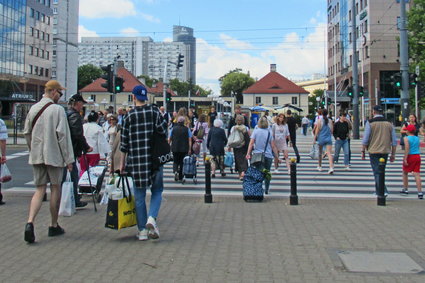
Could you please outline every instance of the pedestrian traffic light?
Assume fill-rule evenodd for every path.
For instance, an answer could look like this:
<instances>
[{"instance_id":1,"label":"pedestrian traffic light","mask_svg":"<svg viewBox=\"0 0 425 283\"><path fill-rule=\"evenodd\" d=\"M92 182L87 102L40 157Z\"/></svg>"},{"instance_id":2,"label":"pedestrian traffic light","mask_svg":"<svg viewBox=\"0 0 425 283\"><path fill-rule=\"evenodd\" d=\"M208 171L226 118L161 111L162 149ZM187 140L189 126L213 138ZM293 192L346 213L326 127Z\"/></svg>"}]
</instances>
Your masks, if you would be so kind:
<instances>
[{"instance_id":1,"label":"pedestrian traffic light","mask_svg":"<svg viewBox=\"0 0 425 283\"><path fill-rule=\"evenodd\" d=\"M177 69L180 69L178 68L183 67L183 61L184 55L180 54L178 56L177 65Z\"/></svg>"},{"instance_id":2,"label":"pedestrian traffic light","mask_svg":"<svg viewBox=\"0 0 425 283\"><path fill-rule=\"evenodd\" d=\"M415 88L417 84L417 75L414 73L409 73L409 88Z\"/></svg>"},{"instance_id":3,"label":"pedestrian traffic light","mask_svg":"<svg viewBox=\"0 0 425 283\"><path fill-rule=\"evenodd\" d=\"M364 87L363 86L359 86L359 97L363 97L364 95Z\"/></svg>"},{"instance_id":4,"label":"pedestrian traffic light","mask_svg":"<svg viewBox=\"0 0 425 283\"><path fill-rule=\"evenodd\" d=\"M113 93L114 93L113 84L113 80L114 76L113 71L113 64L110 64L106 66L101 66L101 69L106 73L101 76L102 79L106 80L106 82L102 83L101 86L106 89L107 89L108 92Z\"/></svg>"},{"instance_id":5,"label":"pedestrian traffic light","mask_svg":"<svg viewBox=\"0 0 425 283\"><path fill-rule=\"evenodd\" d=\"M352 86L348 86L347 89L347 93L348 97L353 97L354 92L353 91L353 87Z\"/></svg>"},{"instance_id":6,"label":"pedestrian traffic light","mask_svg":"<svg viewBox=\"0 0 425 283\"><path fill-rule=\"evenodd\" d=\"M394 73L391 77L391 85L392 85L397 89L401 89L402 87L402 82L401 73L397 72L398 73Z\"/></svg>"},{"instance_id":7,"label":"pedestrian traffic light","mask_svg":"<svg viewBox=\"0 0 425 283\"><path fill-rule=\"evenodd\" d=\"M124 87L123 84L125 80L121 77L115 77L115 93L119 93L123 91Z\"/></svg>"},{"instance_id":8,"label":"pedestrian traffic light","mask_svg":"<svg viewBox=\"0 0 425 283\"><path fill-rule=\"evenodd\" d=\"M167 92L166 95L166 102L171 102L172 100L171 93Z\"/></svg>"}]
</instances>

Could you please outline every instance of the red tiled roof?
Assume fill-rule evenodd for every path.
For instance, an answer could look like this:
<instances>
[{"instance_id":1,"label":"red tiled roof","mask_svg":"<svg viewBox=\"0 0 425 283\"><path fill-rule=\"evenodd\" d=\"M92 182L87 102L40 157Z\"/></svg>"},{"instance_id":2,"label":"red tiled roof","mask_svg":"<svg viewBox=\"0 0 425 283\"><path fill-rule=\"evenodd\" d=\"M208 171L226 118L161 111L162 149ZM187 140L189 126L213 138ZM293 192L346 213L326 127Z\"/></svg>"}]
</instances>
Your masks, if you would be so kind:
<instances>
[{"instance_id":1,"label":"red tiled roof","mask_svg":"<svg viewBox=\"0 0 425 283\"><path fill-rule=\"evenodd\" d=\"M278 72L273 71L269 73L243 92L243 94L293 94L304 93L308 94L309 92L294 83L285 77L279 74Z\"/></svg>"},{"instance_id":2,"label":"red tiled roof","mask_svg":"<svg viewBox=\"0 0 425 283\"><path fill-rule=\"evenodd\" d=\"M155 94L157 96L161 96L163 93L163 89L164 85L163 82L157 82L155 86L151 88L148 89L149 93ZM169 88L167 88L167 92L171 93L171 96L177 96L177 95L174 91Z\"/></svg>"},{"instance_id":3,"label":"red tiled roof","mask_svg":"<svg viewBox=\"0 0 425 283\"><path fill-rule=\"evenodd\" d=\"M122 67L117 69L117 74L118 76L123 78L124 79L123 90L122 92L131 92L135 86L140 85L144 85L143 83L138 80L135 76L126 69ZM84 87L79 91L84 92L106 92L107 90L100 85L105 82L105 80L101 78L99 78L95 80L95 81L88 85Z\"/></svg>"}]
</instances>

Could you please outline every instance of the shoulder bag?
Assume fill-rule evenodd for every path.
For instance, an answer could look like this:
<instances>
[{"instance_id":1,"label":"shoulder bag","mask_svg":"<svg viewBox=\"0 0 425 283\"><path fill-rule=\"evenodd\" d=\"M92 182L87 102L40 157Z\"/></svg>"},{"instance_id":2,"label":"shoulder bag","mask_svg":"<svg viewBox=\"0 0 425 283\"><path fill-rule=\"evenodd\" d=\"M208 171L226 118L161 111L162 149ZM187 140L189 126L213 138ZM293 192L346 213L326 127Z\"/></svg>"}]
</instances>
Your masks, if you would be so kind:
<instances>
[{"instance_id":1,"label":"shoulder bag","mask_svg":"<svg viewBox=\"0 0 425 283\"><path fill-rule=\"evenodd\" d=\"M251 164L260 163L260 162L263 163L265 162L265 153L267 149L268 145L268 143L270 136L270 132L268 132L268 136L266 142L265 148L263 152L261 153L253 153L251 159Z\"/></svg>"}]
</instances>

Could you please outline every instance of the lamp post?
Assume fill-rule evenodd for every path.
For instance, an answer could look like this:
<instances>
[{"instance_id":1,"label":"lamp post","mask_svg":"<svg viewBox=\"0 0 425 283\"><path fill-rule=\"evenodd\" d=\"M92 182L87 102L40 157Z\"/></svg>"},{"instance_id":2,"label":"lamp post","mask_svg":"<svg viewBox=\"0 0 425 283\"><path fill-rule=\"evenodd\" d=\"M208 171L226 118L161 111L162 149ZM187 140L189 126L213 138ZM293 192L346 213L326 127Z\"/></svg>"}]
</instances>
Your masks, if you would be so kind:
<instances>
[{"instance_id":1,"label":"lamp post","mask_svg":"<svg viewBox=\"0 0 425 283\"><path fill-rule=\"evenodd\" d=\"M317 106L317 111L319 109L319 105L321 98L318 96L316 96Z\"/></svg>"}]
</instances>

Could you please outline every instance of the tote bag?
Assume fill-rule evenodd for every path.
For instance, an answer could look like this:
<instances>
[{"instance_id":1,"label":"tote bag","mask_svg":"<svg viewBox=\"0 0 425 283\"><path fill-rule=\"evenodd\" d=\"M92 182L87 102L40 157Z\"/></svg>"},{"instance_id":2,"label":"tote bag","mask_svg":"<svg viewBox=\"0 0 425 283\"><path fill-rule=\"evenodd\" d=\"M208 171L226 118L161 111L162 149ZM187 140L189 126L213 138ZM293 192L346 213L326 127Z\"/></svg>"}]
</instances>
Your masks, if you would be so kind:
<instances>
[{"instance_id":1,"label":"tote bag","mask_svg":"<svg viewBox=\"0 0 425 283\"><path fill-rule=\"evenodd\" d=\"M67 217L74 215L76 211L75 202L74 196L73 183L71 179L70 173L68 170L65 182L62 185L62 191L60 204L59 211L59 215L62 216L69 216Z\"/></svg>"}]
</instances>

